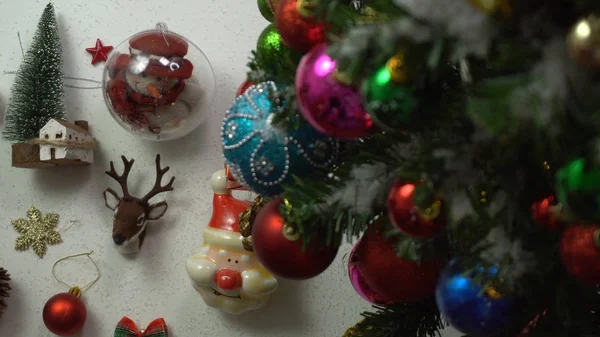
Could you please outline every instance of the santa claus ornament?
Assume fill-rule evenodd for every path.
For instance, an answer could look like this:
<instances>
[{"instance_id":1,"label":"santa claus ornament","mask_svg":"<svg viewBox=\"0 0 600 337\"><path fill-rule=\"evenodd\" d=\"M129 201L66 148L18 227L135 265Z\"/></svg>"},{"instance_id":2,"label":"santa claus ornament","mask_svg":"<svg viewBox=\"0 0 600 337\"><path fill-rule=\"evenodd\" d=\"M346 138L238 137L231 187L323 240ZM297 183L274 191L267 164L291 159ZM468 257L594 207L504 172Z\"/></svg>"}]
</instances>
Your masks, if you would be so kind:
<instances>
[{"instance_id":1,"label":"santa claus ornament","mask_svg":"<svg viewBox=\"0 0 600 337\"><path fill-rule=\"evenodd\" d=\"M102 86L106 104L111 114L121 126L144 139L153 140L170 140L182 137L197 128L206 116L215 92L215 78L213 70L206 56L199 47L185 37L167 30L166 24L159 23L154 30L143 31L130 37L116 47L110 55L105 67Z\"/></svg>"},{"instance_id":2,"label":"santa claus ornament","mask_svg":"<svg viewBox=\"0 0 600 337\"><path fill-rule=\"evenodd\" d=\"M278 280L262 266L253 252L244 249L243 238L239 230L239 215L249 207L250 203L233 197L229 188L226 170L219 170L211 178L211 185L214 191L213 204L213 213L207 228L204 233L204 245L197 250L195 254L186 261L186 270L195 288L207 305L217 308L231 314L240 314L244 312L261 308L266 304L270 296L278 287Z\"/></svg>"}]
</instances>

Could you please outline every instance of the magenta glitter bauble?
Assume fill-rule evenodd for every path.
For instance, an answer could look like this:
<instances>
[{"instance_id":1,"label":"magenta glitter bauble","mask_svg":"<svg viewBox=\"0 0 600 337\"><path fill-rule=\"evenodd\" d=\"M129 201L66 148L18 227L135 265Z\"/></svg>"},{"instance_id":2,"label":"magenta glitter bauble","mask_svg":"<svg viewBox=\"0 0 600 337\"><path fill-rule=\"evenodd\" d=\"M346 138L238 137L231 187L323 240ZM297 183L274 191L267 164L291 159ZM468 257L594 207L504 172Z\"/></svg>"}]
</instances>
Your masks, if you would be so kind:
<instances>
[{"instance_id":1,"label":"magenta glitter bauble","mask_svg":"<svg viewBox=\"0 0 600 337\"><path fill-rule=\"evenodd\" d=\"M303 57L297 69L296 76L296 87L297 101L304 117L315 129L324 134L335 137L347 139L360 138L368 135L374 127L373 122L364 107L360 93L354 86L343 84L333 78L337 63L326 54L326 44L321 44L316 46Z\"/></svg>"},{"instance_id":2,"label":"magenta glitter bauble","mask_svg":"<svg viewBox=\"0 0 600 337\"><path fill-rule=\"evenodd\" d=\"M363 275L358 267L358 257L356 254L356 247L360 244L360 239L351 252L348 263L348 272L351 283L356 292L364 299L369 302L376 305L389 305L393 304L393 302L376 293L365 280Z\"/></svg>"}]
</instances>

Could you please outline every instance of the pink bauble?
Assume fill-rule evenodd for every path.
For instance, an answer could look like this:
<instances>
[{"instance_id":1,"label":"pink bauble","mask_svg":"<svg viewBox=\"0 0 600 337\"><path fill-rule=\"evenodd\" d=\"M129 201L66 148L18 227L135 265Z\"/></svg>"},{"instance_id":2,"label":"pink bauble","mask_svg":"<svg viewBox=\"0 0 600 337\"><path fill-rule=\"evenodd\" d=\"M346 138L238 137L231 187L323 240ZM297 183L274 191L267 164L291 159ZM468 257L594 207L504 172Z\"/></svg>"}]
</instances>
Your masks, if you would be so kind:
<instances>
[{"instance_id":1,"label":"pink bauble","mask_svg":"<svg viewBox=\"0 0 600 337\"><path fill-rule=\"evenodd\" d=\"M324 134L334 137L348 139L364 137L369 134L374 127L373 122L363 106L361 95L354 86L345 85L334 79L333 75L336 67L336 62L326 54L326 44L321 44L316 46L303 57L297 69L296 76L296 87L297 101L304 117L315 129Z\"/></svg>"},{"instance_id":2,"label":"pink bauble","mask_svg":"<svg viewBox=\"0 0 600 337\"><path fill-rule=\"evenodd\" d=\"M348 272L351 283L356 292L364 299L369 302L376 305L389 305L393 304L393 302L376 293L369 285L362 274L358 266L358 257L356 254L356 247L359 247L360 240L353 249L350 255L348 263Z\"/></svg>"}]
</instances>

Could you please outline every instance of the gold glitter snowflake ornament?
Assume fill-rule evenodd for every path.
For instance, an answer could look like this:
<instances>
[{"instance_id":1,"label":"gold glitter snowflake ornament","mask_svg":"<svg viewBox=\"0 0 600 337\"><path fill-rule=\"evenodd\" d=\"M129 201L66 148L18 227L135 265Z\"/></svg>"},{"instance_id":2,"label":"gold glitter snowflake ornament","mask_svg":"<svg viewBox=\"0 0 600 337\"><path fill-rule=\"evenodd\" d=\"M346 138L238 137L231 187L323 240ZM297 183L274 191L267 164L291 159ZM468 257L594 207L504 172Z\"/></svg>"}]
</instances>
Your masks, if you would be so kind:
<instances>
[{"instance_id":1,"label":"gold glitter snowflake ornament","mask_svg":"<svg viewBox=\"0 0 600 337\"><path fill-rule=\"evenodd\" d=\"M36 254L41 258L44 256L47 250L47 245L55 245L62 242L61 236L55 229L58 223L59 215L55 213L47 213L43 218L40 211L32 205L27 212L27 219L22 219L13 220L11 223L15 230L22 235L17 238L15 244L15 249L21 251L27 250L31 247Z\"/></svg>"}]
</instances>

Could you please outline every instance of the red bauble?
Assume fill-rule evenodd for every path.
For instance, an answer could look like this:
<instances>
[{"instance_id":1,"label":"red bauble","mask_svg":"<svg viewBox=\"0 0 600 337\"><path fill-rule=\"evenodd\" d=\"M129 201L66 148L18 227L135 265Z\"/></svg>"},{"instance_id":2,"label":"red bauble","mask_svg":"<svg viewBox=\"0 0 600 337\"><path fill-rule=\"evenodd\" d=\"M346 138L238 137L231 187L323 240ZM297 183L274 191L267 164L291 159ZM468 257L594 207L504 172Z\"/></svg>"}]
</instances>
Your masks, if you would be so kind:
<instances>
[{"instance_id":1,"label":"red bauble","mask_svg":"<svg viewBox=\"0 0 600 337\"><path fill-rule=\"evenodd\" d=\"M255 84L248 79L246 79L239 87L236 93L236 97L238 97L245 93L245 91L249 88Z\"/></svg>"},{"instance_id":2,"label":"red bauble","mask_svg":"<svg viewBox=\"0 0 600 337\"><path fill-rule=\"evenodd\" d=\"M413 202L414 192L417 185L399 180L394 183L390 191L387 200L387 214L393 225L408 236L421 239L430 237L438 233L443 230L446 224L446 217L441 200L437 200L427 210L420 211Z\"/></svg>"},{"instance_id":3,"label":"red bauble","mask_svg":"<svg viewBox=\"0 0 600 337\"><path fill-rule=\"evenodd\" d=\"M566 270L574 277L584 283L591 285L595 285L600 284L600 226L595 225L577 224L568 227L563 233L560 246L561 259Z\"/></svg>"},{"instance_id":4,"label":"red bauble","mask_svg":"<svg viewBox=\"0 0 600 337\"><path fill-rule=\"evenodd\" d=\"M539 225L548 229L553 230L559 229L564 223L561 220L559 215L560 211L559 208L560 206L556 197L551 195L539 201L532 204L531 213L532 211L532 219Z\"/></svg>"},{"instance_id":5,"label":"red bauble","mask_svg":"<svg viewBox=\"0 0 600 337\"><path fill-rule=\"evenodd\" d=\"M395 303L404 302L415 302L433 296L438 277L445 262L445 258L437 260L418 262L403 258L398 256L394 246L394 240L385 236L384 229L381 223L374 223L363 236L355 249L356 253L356 263L364 279L373 291L382 297Z\"/></svg>"},{"instance_id":6,"label":"red bauble","mask_svg":"<svg viewBox=\"0 0 600 337\"><path fill-rule=\"evenodd\" d=\"M308 51L314 46L325 41L325 34L324 25L311 18L303 17L298 9L300 0L281 0L276 8L275 21L276 27L285 44L296 51L304 53Z\"/></svg>"},{"instance_id":7,"label":"red bauble","mask_svg":"<svg viewBox=\"0 0 600 337\"><path fill-rule=\"evenodd\" d=\"M80 298L69 293L61 293L54 296L47 301L43 309L43 321L47 328L53 333L60 336L69 336L74 334L81 330L86 320L87 312L85 305Z\"/></svg>"},{"instance_id":8,"label":"red bauble","mask_svg":"<svg viewBox=\"0 0 600 337\"><path fill-rule=\"evenodd\" d=\"M359 256L356 253L356 249L360 244L360 240L355 246L352 251L349 258L348 265L348 272L351 283L356 292L364 299L373 304L378 305L388 305L393 304L393 302L381 296L380 294L376 293L366 281L362 273L358 267Z\"/></svg>"},{"instance_id":9,"label":"red bauble","mask_svg":"<svg viewBox=\"0 0 600 337\"><path fill-rule=\"evenodd\" d=\"M278 209L284 200L275 197L260 210L253 223L252 234L253 248L259 260L266 269L276 276L287 279L303 280L314 277L326 270L335 258L339 247L329 247L318 237L311 240L304 251L302 238L289 239L290 235L283 232L288 228L284 224L284 220Z\"/></svg>"}]
</instances>

